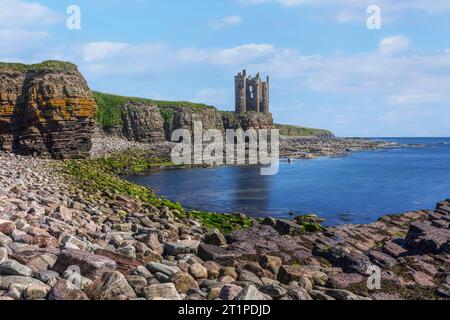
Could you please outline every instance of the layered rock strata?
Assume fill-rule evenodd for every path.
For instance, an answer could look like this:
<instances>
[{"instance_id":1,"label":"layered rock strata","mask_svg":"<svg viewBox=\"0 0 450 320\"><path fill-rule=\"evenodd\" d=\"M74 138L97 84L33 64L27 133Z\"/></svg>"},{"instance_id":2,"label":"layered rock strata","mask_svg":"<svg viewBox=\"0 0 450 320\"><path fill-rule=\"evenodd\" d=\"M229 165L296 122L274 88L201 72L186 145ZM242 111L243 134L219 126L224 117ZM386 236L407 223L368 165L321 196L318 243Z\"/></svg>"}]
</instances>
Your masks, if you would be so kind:
<instances>
[{"instance_id":1,"label":"layered rock strata","mask_svg":"<svg viewBox=\"0 0 450 320\"><path fill-rule=\"evenodd\" d=\"M59 158L77 158L87 156L91 147L91 139L95 126L94 119L96 108L92 93L83 77L79 72L76 66L69 63L57 62L46 62L36 65L0 64L0 150L11 151L19 154Z\"/></svg>"}]
</instances>

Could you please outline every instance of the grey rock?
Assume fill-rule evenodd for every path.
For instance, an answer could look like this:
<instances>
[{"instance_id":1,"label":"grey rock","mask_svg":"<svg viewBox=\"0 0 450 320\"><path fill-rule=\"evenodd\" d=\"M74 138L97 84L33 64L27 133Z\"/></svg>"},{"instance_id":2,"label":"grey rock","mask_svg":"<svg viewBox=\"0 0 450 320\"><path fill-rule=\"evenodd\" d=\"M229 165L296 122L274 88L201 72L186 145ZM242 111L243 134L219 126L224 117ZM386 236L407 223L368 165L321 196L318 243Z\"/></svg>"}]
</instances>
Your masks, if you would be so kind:
<instances>
[{"instance_id":1,"label":"grey rock","mask_svg":"<svg viewBox=\"0 0 450 320\"><path fill-rule=\"evenodd\" d=\"M132 288L128 283L126 279L120 272L114 271L105 272L102 277L96 280L84 290L84 291L90 299L97 300L111 300L118 296L122 296L126 297L130 299L134 299L137 297L136 294Z\"/></svg>"},{"instance_id":2,"label":"grey rock","mask_svg":"<svg viewBox=\"0 0 450 320\"><path fill-rule=\"evenodd\" d=\"M164 274L170 277L171 276L181 271L180 270L178 267L170 266L165 264L154 262L152 262L146 265L146 266L149 271L153 273L157 273L159 272Z\"/></svg>"},{"instance_id":3,"label":"grey rock","mask_svg":"<svg viewBox=\"0 0 450 320\"><path fill-rule=\"evenodd\" d=\"M51 287L45 284L33 283L29 285L28 285L25 290L23 294L25 300L40 300L46 298L47 295L51 288Z\"/></svg>"},{"instance_id":4,"label":"grey rock","mask_svg":"<svg viewBox=\"0 0 450 320\"><path fill-rule=\"evenodd\" d=\"M230 284L223 286L220 292L219 298L222 300L234 300L240 293L243 289L243 288L236 285Z\"/></svg>"},{"instance_id":5,"label":"grey rock","mask_svg":"<svg viewBox=\"0 0 450 320\"><path fill-rule=\"evenodd\" d=\"M13 260L7 260L1 263L0 264L0 275L4 276L5 275L15 275L19 276L30 277L32 274L32 270L26 266L23 265Z\"/></svg>"},{"instance_id":6,"label":"grey rock","mask_svg":"<svg viewBox=\"0 0 450 320\"><path fill-rule=\"evenodd\" d=\"M235 266L235 260L233 254L218 246L203 244L203 243L199 245L198 254L200 258L206 261L212 261L217 263L223 266Z\"/></svg>"},{"instance_id":7,"label":"grey rock","mask_svg":"<svg viewBox=\"0 0 450 320\"><path fill-rule=\"evenodd\" d=\"M75 285L64 279L60 279L50 291L48 297L49 300L65 300L63 301L71 300L69 301L76 300L90 300L85 293L75 286Z\"/></svg>"},{"instance_id":8,"label":"grey rock","mask_svg":"<svg viewBox=\"0 0 450 320\"><path fill-rule=\"evenodd\" d=\"M180 240L177 242L171 242L165 243L164 248L164 254L169 255L175 256L179 254L182 254L197 253L198 247L200 243L198 240Z\"/></svg>"},{"instance_id":9,"label":"grey rock","mask_svg":"<svg viewBox=\"0 0 450 320\"><path fill-rule=\"evenodd\" d=\"M253 285L249 285L241 291L239 295L237 296L236 300L250 300L254 301L261 300L270 300L269 298L262 293Z\"/></svg>"},{"instance_id":10,"label":"grey rock","mask_svg":"<svg viewBox=\"0 0 450 320\"><path fill-rule=\"evenodd\" d=\"M151 300L181 300L181 298L175 287L176 286L172 283L167 283L163 284L159 284L151 285L143 289L144 295L146 299Z\"/></svg>"},{"instance_id":11,"label":"grey rock","mask_svg":"<svg viewBox=\"0 0 450 320\"><path fill-rule=\"evenodd\" d=\"M227 244L227 242L225 238L219 230L215 229L213 229L206 233L204 239L204 243L219 246L223 246Z\"/></svg>"}]
</instances>

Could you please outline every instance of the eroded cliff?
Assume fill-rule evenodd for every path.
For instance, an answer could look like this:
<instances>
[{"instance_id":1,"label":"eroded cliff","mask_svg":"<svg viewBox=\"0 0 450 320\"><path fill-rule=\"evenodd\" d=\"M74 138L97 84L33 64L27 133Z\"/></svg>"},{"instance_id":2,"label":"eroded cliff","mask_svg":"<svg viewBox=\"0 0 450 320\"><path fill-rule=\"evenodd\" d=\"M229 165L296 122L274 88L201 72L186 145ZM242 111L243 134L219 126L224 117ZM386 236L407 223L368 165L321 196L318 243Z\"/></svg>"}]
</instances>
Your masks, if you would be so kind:
<instances>
[{"instance_id":1,"label":"eroded cliff","mask_svg":"<svg viewBox=\"0 0 450 320\"><path fill-rule=\"evenodd\" d=\"M91 139L95 124L96 105L92 94L85 80L74 64L64 62L49 61L34 65L10 64L4 63L0 64L0 150L11 151L20 154L59 158L78 158L87 156L91 147Z\"/></svg>"},{"instance_id":2,"label":"eroded cliff","mask_svg":"<svg viewBox=\"0 0 450 320\"><path fill-rule=\"evenodd\" d=\"M211 129L216 129L222 131L240 128L247 130L251 128L257 129L270 129L274 127L272 115L260 113L250 112L242 114L220 111L213 107L205 105L186 102L154 101L149 99L126 97L95 92L95 97L99 108L99 112L97 116L98 121L106 133L115 136L124 137L130 140L142 142L159 142L161 139L160 132L163 131L166 140L170 140L174 130L179 129L188 129L192 134L194 127L194 122L201 121L204 130ZM136 131L149 130L154 134L150 134L136 135L131 133ZM160 116L154 111L159 110ZM141 110L138 112L132 111L137 109Z\"/></svg>"}]
</instances>

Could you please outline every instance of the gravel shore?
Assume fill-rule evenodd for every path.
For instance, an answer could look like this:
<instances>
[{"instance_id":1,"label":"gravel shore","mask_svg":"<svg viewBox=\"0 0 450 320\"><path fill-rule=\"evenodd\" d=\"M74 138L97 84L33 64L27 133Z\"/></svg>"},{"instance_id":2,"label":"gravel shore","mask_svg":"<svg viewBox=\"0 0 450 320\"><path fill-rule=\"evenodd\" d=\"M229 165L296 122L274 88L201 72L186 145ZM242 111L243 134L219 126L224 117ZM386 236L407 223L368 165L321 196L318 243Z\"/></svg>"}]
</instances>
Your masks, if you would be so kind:
<instances>
[{"instance_id":1,"label":"gravel shore","mask_svg":"<svg viewBox=\"0 0 450 320\"><path fill-rule=\"evenodd\" d=\"M116 193L90 194L82 191L57 173L60 162L16 155L0 152L0 296L0 300L84 300L88 299L119 300L137 299L238 300L298 300L441 299L450 298L450 200L439 203L435 211L420 211L385 217L369 225L348 225L325 229L317 228L318 219L312 216L288 220L267 219L253 222L253 227L225 235L217 230L207 228L193 218L179 218L176 210L165 206L155 207L129 195ZM110 152L124 151L137 144L108 139L94 142L93 156L100 157ZM367 286L370 270L380 270L382 288L370 291ZM361 144L345 141L346 150ZM162 148L153 146L138 145L143 148ZM321 140L320 145L330 145Z\"/></svg>"}]
</instances>

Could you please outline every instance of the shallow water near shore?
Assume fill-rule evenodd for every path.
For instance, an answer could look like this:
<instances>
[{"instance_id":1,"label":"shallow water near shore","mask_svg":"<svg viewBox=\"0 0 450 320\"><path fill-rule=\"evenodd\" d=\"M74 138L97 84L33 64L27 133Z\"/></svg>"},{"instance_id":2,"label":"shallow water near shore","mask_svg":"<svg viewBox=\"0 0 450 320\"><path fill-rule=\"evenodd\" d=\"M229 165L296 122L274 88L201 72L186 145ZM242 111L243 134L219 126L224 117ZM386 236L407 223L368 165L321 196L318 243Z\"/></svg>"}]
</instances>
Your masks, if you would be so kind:
<instances>
[{"instance_id":1,"label":"shallow water near shore","mask_svg":"<svg viewBox=\"0 0 450 320\"><path fill-rule=\"evenodd\" d=\"M426 145L421 147L404 147L372 151L356 152L340 158L322 158L311 160L297 160L291 163L281 162L279 174L272 176L261 176L259 167L251 166L241 167L233 166L203 169L174 169L152 170L145 175L138 175L125 177L130 181L151 187L166 198L182 203L185 207L207 211L230 213L241 212L254 217L268 217L291 218L290 212L298 214L315 213L326 219L326 225L336 225L348 223L370 223L387 214L426 209L434 209L437 202L450 197L450 138L380 138L379 140L403 144Z\"/></svg>"}]
</instances>

